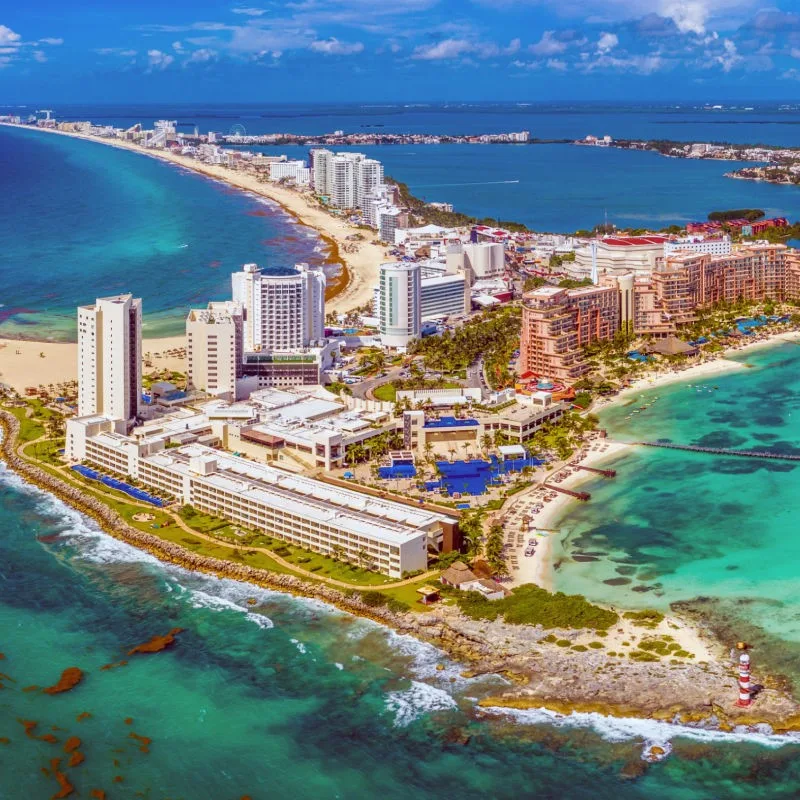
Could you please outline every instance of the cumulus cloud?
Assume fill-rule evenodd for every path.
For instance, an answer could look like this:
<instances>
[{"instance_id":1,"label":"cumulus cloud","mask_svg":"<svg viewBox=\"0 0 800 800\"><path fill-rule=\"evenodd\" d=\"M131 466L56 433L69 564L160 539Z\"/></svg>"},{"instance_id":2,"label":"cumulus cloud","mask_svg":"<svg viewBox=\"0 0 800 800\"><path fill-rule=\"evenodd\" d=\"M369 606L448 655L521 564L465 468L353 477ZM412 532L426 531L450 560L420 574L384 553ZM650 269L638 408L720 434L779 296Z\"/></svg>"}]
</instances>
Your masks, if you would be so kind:
<instances>
[{"instance_id":1,"label":"cumulus cloud","mask_svg":"<svg viewBox=\"0 0 800 800\"><path fill-rule=\"evenodd\" d=\"M597 43L597 50L601 53L607 53L616 48L619 43L618 37L615 33L602 32Z\"/></svg>"},{"instance_id":2,"label":"cumulus cloud","mask_svg":"<svg viewBox=\"0 0 800 800\"><path fill-rule=\"evenodd\" d=\"M347 42L341 41L334 37L324 40L318 40L312 41L309 47L312 51L328 55L349 55L359 53L364 50L364 46L362 42Z\"/></svg>"},{"instance_id":3,"label":"cumulus cloud","mask_svg":"<svg viewBox=\"0 0 800 800\"><path fill-rule=\"evenodd\" d=\"M156 49L147 50L147 58L148 72L161 71L169 67L174 61L174 57Z\"/></svg>"},{"instance_id":4,"label":"cumulus cloud","mask_svg":"<svg viewBox=\"0 0 800 800\"><path fill-rule=\"evenodd\" d=\"M554 30L545 30L542 35L539 41L529 46L528 49L532 54L543 56L553 56L564 52L567 48L567 44L556 37Z\"/></svg>"},{"instance_id":5,"label":"cumulus cloud","mask_svg":"<svg viewBox=\"0 0 800 800\"><path fill-rule=\"evenodd\" d=\"M562 72L568 70L568 65L564 60L560 59L551 58L547 60L546 65L549 69Z\"/></svg>"},{"instance_id":6,"label":"cumulus cloud","mask_svg":"<svg viewBox=\"0 0 800 800\"><path fill-rule=\"evenodd\" d=\"M0 25L0 46L18 46L21 42L21 36L5 25Z\"/></svg>"},{"instance_id":7,"label":"cumulus cloud","mask_svg":"<svg viewBox=\"0 0 800 800\"><path fill-rule=\"evenodd\" d=\"M201 48L194 51L184 63L184 65L191 64L199 64L208 63L217 59L218 55L218 52L209 48Z\"/></svg>"},{"instance_id":8,"label":"cumulus cloud","mask_svg":"<svg viewBox=\"0 0 800 800\"><path fill-rule=\"evenodd\" d=\"M46 37L39 40L38 41L39 44L54 45L59 45L63 44L63 38Z\"/></svg>"},{"instance_id":9,"label":"cumulus cloud","mask_svg":"<svg viewBox=\"0 0 800 800\"><path fill-rule=\"evenodd\" d=\"M43 63L47 61L47 57L43 51L39 50L35 50L32 54L34 60L40 63Z\"/></svg>"},{"instance_id":10,"label":"cumulus cloud","mask_svg":"<svg viewBox=\"0 0 800 800\"><path fill-rule=\"evenodd\" d=\"M249 16L254 17L258 17L263 15L267 13L266 9L259 8L255 7L238 7L232 9L232 13L236 14Z\"/></svg>"},{"instance_id":11,"label":"cumulus cloud","mask_svg":"<svg viewBox=\"0 0 800 800\"><path fill-rule=\"evenodd\" d=\"M183 43L180 41L176 41L172 43L172 45L173 50L177 53L181 53L185 52L184 49Z\"/></svg>"}]
</instances>

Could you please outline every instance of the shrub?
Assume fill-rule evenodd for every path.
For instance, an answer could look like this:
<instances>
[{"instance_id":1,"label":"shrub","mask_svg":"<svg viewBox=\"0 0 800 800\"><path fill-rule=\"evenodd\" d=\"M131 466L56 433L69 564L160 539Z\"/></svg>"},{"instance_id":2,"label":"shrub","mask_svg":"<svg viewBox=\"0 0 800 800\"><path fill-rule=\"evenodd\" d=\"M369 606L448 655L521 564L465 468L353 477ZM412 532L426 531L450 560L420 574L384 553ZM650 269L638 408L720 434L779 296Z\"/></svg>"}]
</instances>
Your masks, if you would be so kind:
<instances>
[{"instance_id":1,"label":"shrub","mask_svg":"<svg viewBox=\"0 0 800 800\"><path fill-rule=\"evenodd\" d=\"M556 641L556 645L560 647L569 647L571 643L569 640L565 639L560 639Z\"/></svg>"},{"instance_id":2,"label":"shrub","mask_svg":"<svg viewBox=\"0 0 800 800\"><path fill-rule=\"evenodd\" d=\"M591 628L597 630L606 629L618 621L618 614L592 604L580 595L566 595L560 592L553 594L533 584L525 584L514 589L510 595L501 600L489 601L477 593L458 593L458 603L462 612L473 619L494 620L501 616L507 623L539 625L547 629L561 628L572 629Z\"/></svg>"},{"instance_id":3,"label":"shrub","mask_svg":"<svg viewBox=\"0 0 800 800\"><path fill-rule=\"evenodd\" d=\"M653 653L641 650L634 650L629 653L629 657L633 660L643 662L656 662L660 660L659 656Z\"/></svg>"},{"instance_id":4,"label":"shrub","mask_svg":"<svg viewBox=\"0 0 800 800\"><path fill-rule=\"evenodd\" d=\"M381 592L374 590L361 592L361 599L364 604L369 607L374 608L380 607L386 605L388 598Z\"/></svg>"},{"instance_id":5,"label":"shrub","mask_svg":"<svg viewBox=\"0 0 800 800\"><path fill-rule=\"evenodd\" d=\"M595 649L603 649L604 647L603 643L602 643L598 641L593 641L588 644L589 649L590 648Z\"/></svg>"},{"instance_id":6,"label":"shrub","mask_svg":"<svg viewBox=\"0 0 800 800\"><path fill-rule=\"evenodd\" d=\"M581 652L585 652L589 649L584 645L580 644L576 645L574 645L571 649L574 651Z\"/></svg>"},{"instance_id":7,"label":"shrub","mask_svg":"<svg viewBox=\"0 0 800 800\"><path fill-rule=\"evenodd\" d=\"M654 628L664 620L664 615L656 610L648 609L640 611L629 611L624 613L623 618L631 620L639 627Z\"/></svg>"},{"instance_id":8,"label":"shrub","mask_svg":"<svg viewBox=\"0 0 800 800\"><path fill-rule=\"evenodd\" d=\"M389 597L386 603L386 606L389 611L396 613L404 613L409 611L410 607L408 603L393 597Z\"/></svg>"}]
</instances>

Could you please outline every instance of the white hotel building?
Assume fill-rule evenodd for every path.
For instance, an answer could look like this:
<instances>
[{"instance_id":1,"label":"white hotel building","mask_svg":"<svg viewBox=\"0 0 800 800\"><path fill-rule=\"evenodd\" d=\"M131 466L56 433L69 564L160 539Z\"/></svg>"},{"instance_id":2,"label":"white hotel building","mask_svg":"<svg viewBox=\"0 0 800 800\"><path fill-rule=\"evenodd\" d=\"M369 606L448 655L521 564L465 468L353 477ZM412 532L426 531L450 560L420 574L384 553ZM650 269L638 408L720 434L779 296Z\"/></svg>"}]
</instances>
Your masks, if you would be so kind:
<instances>
[{"instance_id":1,"label":"white hotel building","mask_svg":"<svg viewBox=\"0 0 800 800\"><path fill-rule=\"evenodd\" d=\"M99 468L138 479L142 484L170 495L181 503L316 552L339 556L399 579L403 573L427 568L428 545L438 550L452 543L457 530L457 517L376 497L239 457L197 443L166 449L166 441L182 435L213 439L200 414L196 422L187 418L184 429L173 433L163 431L135 438L115 432L111 421L102 417L74 418L67 422L67 457L75 461L86 461Z\"/></svg>"},{"instance_id":2,"label":"white hotel building","mask_svg":"<svg viewBox=\"0 0 800 800\"><path fill-rule=\"evenodd\" d=\"M97 299L94 305L78 306L78 415L83 416L98 414L130 424L135 420L139 410L141 386L141 332L142 316L141 299L124 294Z\"/></svg>"}]
</instances>

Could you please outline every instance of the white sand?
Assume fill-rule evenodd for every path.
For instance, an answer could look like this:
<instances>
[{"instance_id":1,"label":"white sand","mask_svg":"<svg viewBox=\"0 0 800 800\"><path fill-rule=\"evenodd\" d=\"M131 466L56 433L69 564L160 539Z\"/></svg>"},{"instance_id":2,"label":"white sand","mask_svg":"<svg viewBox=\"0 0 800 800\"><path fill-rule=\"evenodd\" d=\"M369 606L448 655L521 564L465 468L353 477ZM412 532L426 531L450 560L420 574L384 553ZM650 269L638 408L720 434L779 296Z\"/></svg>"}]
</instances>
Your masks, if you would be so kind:
<instances>
[{"instance_id":1,"label":"white sand","mask_svg":"<svg viewBox=\"0 0 800 800\"><path fill-rule=\"evenodd\" d=\"M26 340L0 339L0 383L10 386L21 394L28 387L48 386L77 380L77 344L60 342L38 342ZM174 371L185 372L185 359L173 355L167 356L165 351L185 348L185 338L181 336L156 339L144 339L142 349L144 354L151 353L152 368L143 367L144 374L167 369ZM156 358L155 353L162 354Z\"/></svg>"},{"instance_id":2,"label":"white sand","mask_svg":"<svg viewBox=\"0 0 800 800\"><path fill-rule=\"evenodd\" d=\"M339 252L348 272L349 280L345 290L327 303L327 311L345 311L372 302L373 288L377 285L379 264L390 259L387 248L378 242L376 234L332 215L318 204L311 193L288 188L272 183L259 181L253 176L221 166L204 164L194 159L163 151L147 150L133 143L79 134L24 126L30 130L82 139L127 150L159 159L221 181L229 185L274 201L296 218L299 223L312 228L336 242ZM348 242L347 237L358 233L366 239L359 242Z\"/></svg>"},{"instance_id":3,"label":"white sand","mask_svg":"<svg viewBox=\"0 0 800 800\"><path fill-rule=\"evenodd\" d=\"M747 352L782 342L794 342L800 340L800 331L788 331L774 334L766 338L738 345L720 352L718 356L682 369L651 373L635 381L628 387L612 398L601 400L592 407L593 412L622 401L647 389L656 388L672 383L707 378L747 368L743 362L730 360L726 357L737 352Z\"/></svg>"},{"instance_id":4,"label":"white sand","mask_svg":"<svg viewBox=\"0 0 800 800\"><path fill-rule=\"evenodd\" d=\"M562 534L556 524L570 503L579 502L568 495L558 493L556 499L544 503L544 508L532 517L530 532L524 535L524 544L517 549L518 569L512 572L512 586L528 583L534 583L549 590L553 588L552 564L551 559L553 542ZM590 444L590 448L585 457L570 463L597 468L604 462L622 455L631 446L605 439L597 439ZM529 490L512 497L513 503L505 506L503 513L508 518L515 514L519 517L528 513L529 507L540 500L536 496L544 492L533 487ZM589 471L577 470L563 481L553 485L574 490L582 483L597 476ZM528 557L524 555L528 539L534 537L538 539L535 555ZM515 539L521 520L508 521L514 526ZM556 469L547 473L547 479L562 470ZM535 529L544 533L537 533Z\"/></svg>"}]
</instances>

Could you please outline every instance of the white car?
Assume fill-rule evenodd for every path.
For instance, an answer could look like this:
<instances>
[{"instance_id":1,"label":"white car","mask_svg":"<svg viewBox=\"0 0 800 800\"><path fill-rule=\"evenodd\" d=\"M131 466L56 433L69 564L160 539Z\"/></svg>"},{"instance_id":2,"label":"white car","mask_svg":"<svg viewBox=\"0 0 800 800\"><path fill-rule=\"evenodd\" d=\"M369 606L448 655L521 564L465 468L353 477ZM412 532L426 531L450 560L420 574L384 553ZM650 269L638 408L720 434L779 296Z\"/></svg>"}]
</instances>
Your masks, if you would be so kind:
<instances>
[{"instance_id":1,"label":"white car","mask_svg":"<svg viewBox=\"0 0 800 800\"><path fill-rule=\"evenodd\" d=\"M524 556L526 557L530 557L534 555L535 553L535 547L529 546L524 552Z\"/></svg>"}]
</instances>

